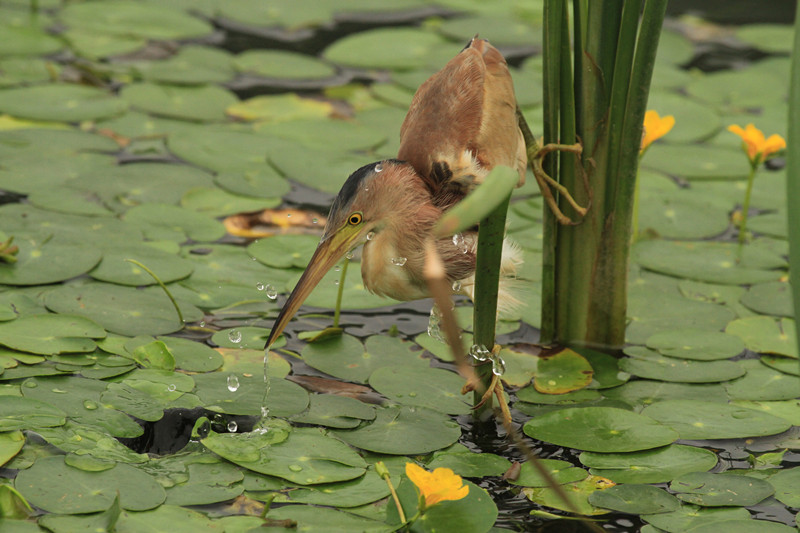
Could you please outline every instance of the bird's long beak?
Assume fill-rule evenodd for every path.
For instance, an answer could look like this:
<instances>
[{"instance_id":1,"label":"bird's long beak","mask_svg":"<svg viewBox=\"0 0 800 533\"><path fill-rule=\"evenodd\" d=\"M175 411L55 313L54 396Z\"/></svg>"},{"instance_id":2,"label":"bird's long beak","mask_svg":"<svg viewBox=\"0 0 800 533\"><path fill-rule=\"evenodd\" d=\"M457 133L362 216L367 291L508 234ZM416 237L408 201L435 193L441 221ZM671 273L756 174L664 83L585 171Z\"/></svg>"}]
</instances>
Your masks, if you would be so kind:
<instances>
[{"instance_id":1,"label":"bird's long beak","mask_svg":"<svg viewBox=\"0 0 800 533\"><path fill-rule=\"evenodd\" d=\"M268 349L282 332L305 300L328 271L352 248L356 245L363 232L354 228L345 227L320 242L301 277L284 305L273 326L264 349Z\"/></svg>"}]
</instances>

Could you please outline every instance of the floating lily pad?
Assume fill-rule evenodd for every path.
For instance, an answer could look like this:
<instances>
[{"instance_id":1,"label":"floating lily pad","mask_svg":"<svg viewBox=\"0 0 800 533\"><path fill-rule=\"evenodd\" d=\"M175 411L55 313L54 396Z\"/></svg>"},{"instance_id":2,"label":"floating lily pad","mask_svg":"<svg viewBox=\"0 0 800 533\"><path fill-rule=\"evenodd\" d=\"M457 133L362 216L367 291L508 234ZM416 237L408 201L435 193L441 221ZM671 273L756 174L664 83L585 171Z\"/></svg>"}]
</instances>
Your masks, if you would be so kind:
<instances>
[{"instance_id":1,"label":"floating lily pad","mask_svg":"<svg viewBox=\"0 0 800 533\"><path fill-rule=\"evenodd\" d=\"M670 533L683 533L693 528L707 526L715 526L726 521L750 519L750 513L745 509L740 507L724 508L706 508L685 504L676 511L649 515L643 515L643 519L654 526ZM762 521L754 522L763 526Z\"/></svg>"},{"instance_id":2,"label":"floating lily pad","mask_svg":"<svg viewBox=\"0 0 800 533\"><path fill-rule=\"evenodd\" d=\"M627 403L637 411L649 405L659 401L680 399L685 400L696 400L720 402L725 403L729 400L724 386L717 384L699 384L677 383L660 381L644 380L640 379L626 383L624 385L602 391L605 397L622 401Z\"/></svg>"},{"instance_id":3,"label":"floating lily pad","mask_svg":"<svg viewBox=\"0 0 800 533\"><path fill-rule=\"evenodd\" d=\"M725 111L733 111L744 108L757 109L762 109L767 106L777 104L785 99L789 89L781 83L781 78L771 72L760 72L758 76L754 76L748 71L742 72L731 70L711 72L695 77L686 87L689 95L693 97L707 102ZM737 162L742 163L747 162L743 153Z\"/></svg>"},{"instance_id":4,"label":"floating lily pad","mask_svg":"<svg viewBox=\"0 0 800 533\"><path fill-rule=\"evenodd\" d=\"M48 33L42 28L34 26L10 25L3 24L0 28L5 37L0 45L0 56L4 57L11 56L25 56L32 57L56 52L64 46L63 42Z\"/></svg>"},{"instance_id":5,"label":"floating lily pad","mask_svg":"<svg viewBox=\"0 0 800 533\"><path fill-rule=\"evenodd\" d=\"M608 513L607 510L595 507L589 503L588 498L594 492L604 490L614 484L605 479L594 476L589 476L585 479L578 482L562 485L562 491L557 492L550 487L536 488L526 488L522 490L526 497L537 504L563 510L575 510L583 515L596 515ZM565 491L568 495L571 505L567 505L560 495Z\"/></svg>"},{"instance_id":6,"label":"floating lily pad","mask_svg":"<svg viewBox=\"0 0 800 533\"><path fill-rule=\"evenodd\" d=\"M370 468L362 477L353 480L329 484L319 487L300 488L289 492L276 498L275 502L300 503L350 508L368 504L389 496L390 492L386 481L375 473L374 469Z\"/></svg>"},{"instance_id":7,"label":"floating lily pad","mask_svg":"<svg viewBox=\"0 0 800 533\"><path fill-rule=\"evenodd\" d=\"M130 209L125 215L125 221L141 229L147 238L151 240L169 240L181 243L189 240L203 242L214 241L225 235L224 225L208 216L181 207L166 204L148 203Z\"/></svg>"},{"instance_id":8,"label":"floating lily pad","mask_svg":"<svg viewBox=\"0 0 800 533\"><path fill-rule=\"evenodd\" d=\"M588 502L594 506L631 514L647 514L674 511L680 507L680 501L663 489L649 485L633 484L627 484L613 486L601 491L592 492L588 498Z\"/></svg>"},{"instance_id":9,"label":"floating lily pad","mask_svg":"<svg viewBox=\"0 0 800 533\"><path fill-rule=\"evenodd\" d=\"M736 520L725 520L693 527L688 533L716 533L719 531L724 531L728 533L794 533L796 529L786 525L767 520L740 519Z\"/></svg>"},{"instance_id":10,"label":"floating lily pad","mask_svg":"<svg viewBox=\"0 0 800 533\"><path fill-rule=\"evenodd\" d=\"M413 345L395 338L383 336L372 336L368 338L365 345L350 335L342 335L341 337L333 338L317 343L307 344L302 351L303 359L308 365L339 378L360 383L366 383L372 373L379 368L403 365L423 371L429 366L427 360L421 358L422 352L412 351Z\"/></svg>"},{"instance_id":11,"label":"floating lily pad","mask_svg":"<svg viewBox=\"0 0 800 533\"><path fill-rule=\"evenodd\" d=\"M371 387L391 400L403 405L424 407L447 414L462 415L471 413L471 406L465 402L461 392L464 381L458 374L441 369L404 365L400 366L385 366L377 369L369 376L369 383Z\"/></svg>"},{"instance_id":12,"label":"floating lily pad","mask_svg":"<svg viewBox=\"0 0 800 533\"><path fill-rule=\"evenodd\" d=\"M235 415L260 415L265 396L271 415L285 417L304 411L308 405L308 393L301 387L284 379L270 378L269 393L263 379L263 374L248 374L229 372L217 372L193 376L197 389L196 393L207 409Z\"/></svg>"},{"instance_id":13,"label":"floating lily pad","mask_svg":"<svg viewBox=\"0 0 800 533\"><path fill-rule=\"evenodd\" d=\"M331 194L337 194L347 177L355 170L375 160L373 157L340 150L330 146L324 148L320 147L311 148L303 144L284 140L283 145L289 145L288 149L279 145L274 149L270 149L268 154L269 160L283 175L315 189Z\"/></svg>"},{"instance_id":14,"label":"floating lily pad","mask_svg":"<svg viewBox=\"0 0 800 533\"><path fill-rule=\"evenodd\" d=\"M234 62L237 69L242 72L270 78L293 79L318 79L332 76L336 71L332 66L309 55L280 50L249 50L238 55Z\"/></svg>"},{"instance_id":15,"label":"floating lily pad","mask_svg":"<svg viewBox=\"0 0 800 533\"><path fill-rule=\"evenodd\" d=\"M583 389L562 394L547 394L538 392L531 385L516 392L517 398L521 401L530 403L552 405L560 405L575 404L599 400L601 395L597 390Z\"/></svg>"},{"instance_id":16,"label":"floating lily pad","mask_svg":"<svg viewBox=\"0 0 800 533\"><path fill-rule=\"evenodd\" d=\"M59 313L72 313L84 316L103 326L106 330L125 335L155 335L169 333L180 329L184 326L179 322L174 308L165 294L156 286L153 291L143 290L98 282L77 286L64 286L47 294L46 303L49 308ZM182 303L181 307L185 321L194 321L202 318L202 312L188 304Z\"/></svg>"},{"instance_id":17,"label":"floating lily pad","mask_svg":"<svg viewBox=\"0 0 800 533\"><path fill-rule=\"evenodd\" d=\"M20 249L15 263L0 269L0 283L8 285L36 285L53 283L70 279L85 273L95 267L101 259L102 255L99 249L90 246L69 244L52 241L38 242L17 240Z\"/></svg>"},{"instance_id":18,"label":"floating lily pad","mask_svg":"<svg viewBox=\"0 0 800 533\"><path fill-rule=\"evenodd\" d=\"M528 436L554 444L590 451L603 452L619 452L643 450L669 444L678 438L677 432L668 427L657 422L651 418L620 409L604 407L565 408L527 421L523 429Z\"/></svg>"},{"instance_id":19,"label":"floating lily pad","mask_svg":"<svg viewBox=\"0 0 800 533\"><path fill-rule=\"evenodd\" d=\"M53 513L70 514L87 513L101 511L107 509L118 491L122 508L133 510L144 510L151 509L161 504L165 498L165 491L152 477L138 469L127 464L119 463L111 469L100 472L87 472L66 465L62 456L38 459L31 468L21 471L15 479L15 486L31 504Z\"/></svg>"},{"instance_id":20,"label":"floating lily pad","mask_svg":"<svg viewBox=\"0 0 800 533\"><path fill-rule=\"evenodd\" d=\"M800 482L800 469L796 468L788 468L781 470L770 476L767 480L775 489L775 498L786 505L795 508L800 507L800 496L796 488Z\"/></svg>"},{"instance_id":21,"label":"floating lily pad","mask_svg":"<svg viewBox=\"0 0 800 533\"><path fill-rule=\"evenodd\" d=\"M768 314L777 316L790 317L794 316L789 283L782 281L753 285L742 297L740 301L749 308L761 314Z\"/></svg>"},{"instance_id":22,"label":"floating lily pad","mask_svg":"<svg viewBox=\"0 0 800 533\"><path fill-rule=\"evenodd\" d=\"M644 347L632 347L624 350L630 357L620 361L620 368L632 374L642 378L673 382L696 383L709 383L725 381L742 376L746 371L735 363L727 360L719 361L696 361L663 356Z\"/></svg>"},{"instance_id":23,"label":"floating lily pad","mask_svg":"<svg viewBox=\"0 0 800 533\"><path fill-rule=\"evenodd\" d=\"M706 507L733 506L747 506L756 504L773 494L775 489L766 481L743 475L733 475L696 472L682 475L672 480L670 484L670 489L677 493L677 497L684 501Z\"/></svg>"},{"instance_id":24,"label":"floating lily pad","mask_svg":"<svg viewBox=\"0 0 800 533\"><path fill-rule=\"evenodd\" d=\"M457 441L461 434L460 427L445 415L425 408L401 406L403 407L387 407L376 410L376 420L358 429L333 432L337 437L353 446L372 452L395 455L419 455L447 447Z\"/></svg>"},{"instance_id":25,"label":"floating lily pad","mask_svg":"<svg viewBox=\"0 0 800 533\"><path fill-rule=\"evenodd\" d=\"M319 238L311 235L277 235L272 237L258 240L247 247L247 252L261 262L271 267L280 268L292 267L305 269L319 242Z\"/></svg>"},{"instance_id":26,"label":"floating lily pad","mask_svg":"<svg viewBox=\"0 0 800 533\"><path fill-rule=\"evenodd\" d=\"M235 75L232 55L224 50L205 46L191 45L183 45L175 55L161 61L152 61L136 63L136 69L145 80L169 84L188 84L221 83L231 80Z\"/></svg>"},{"instance_id":27,"label":"floating lily pad","mask_svg":"<svg viewBox=\"0 0 800 533\"><path fill-rule=\"evenodd\" d=\"M36 523L52 531L66 532L77 531L110 531L115 530L116 524L121 511L119 503L119 496L117 496L109 507L104 512L85 515L64 515L48 514L41 517Z\"/></svg>"},{"instance_id":28,"label":"floating lily pad","mask_svg":"<svg viewBox=\"0 0 800 533\"><path fill-rule=\"evenodd\" d=\"M265 474L282 478L303 485L329 483L354 479L363 476L367 465L355 451L340 441L315 428L294 428L286 440L271 444L260 443L258 434L238 434L220 435L212 432L201 441L211 451L245 468Z\"/></svg>"},{"instance_id":29,"label":"floating lily pad","mask_svg":"<svg viewBox=\"0 0 800 533\"><path fill-rule=\"evenodd\" d=\"M118 246L104 248L103 258L96 268L91 271L90 276L95 279L112 283L135 286L153 285L158 283L152 276L139 266L126 260L127 259L138 261L155 273L162 282L167 283L188 277L193 272L193 266L191 262L176 255L159 249L155 247L136 243L129 243Z\"/></svg>"},{"instance_id":30,"label":"floating lily pad","mask_svg":"<svg viewBox=\"0 0 800 533\"><path fill-rule=\"evenodd\" d=\"M540 459L538 462L558 484L562 484L571 483L583 480L588 477L588 472L581 468L574 466L567 461L552 459ZM544 476L540 472L530 460L521 465L519 475L516 479L509 479L510 484L528 487L534 487L541 488L550 486L549 480Z\"/></svg>"},{"instance_id":31,"label":"floating lily pad","mask_svg":"<svg viewBox=\"0 0 800 533\"><path fill-rule=\"evenodd\" d=\"M656 350L666 356L686 359L706 361L731 358L743 352L745 348L744 343L736 336L717 331L709 331L693 329L681 329L662 332L647 338L647 347Z\"/></svg>"},{"instance_id":32,"label":"floating lily pad","mask_svg":"<svg viewBox=\"0 0 800 533\"><path fill-rule=\"evenodd\" d=\"M226 113L232 117L246 121L265 121L279 123L311 118L320 119L327 117L333 113L334 109L330 103L302 97L293 93L276 95L262 95L253 97L243 101L230 104L226 109Z\"/></svg>"},{"instance_id":33,"label":"floating lily pad","mask_svg":"<svg viewBox=\"0 0 800 533\"><path fill-rule=\"evenodd\" d=\"M149 511L139 512L122 512L117 522L115 529L116 533L137 533L147 531L153 528L155 524L168 524L170 531L177 533L215 533L219 531L219 526L211 521L205 514L185 508L171 505L162 505L157 508Z\"/></svg>"},{"instance_id":34,"label":"floating lily pad","mask_svg":"<svg viewBox=\"0 0 800 533\"><path fill-rule=\"evenodd\" d=\"M797 362L797 361L786 357L765 355L760 358L760 360L763 364L771 368L778 370L783 373L798 376L800 376L800 367Z\"/></svg>"},{"instance_id":35,"label":"floating lily pad","mask_svg":"<svg viewBox=\"0 0 800 533\"><path fill-rule=\"evenodd\" d=\"M358 531L366 533L389 533L395 529L382 521L378 521L330 508L307 505L288 505L270 511L270 518L277 520L290 520L297 523L298 530L310 533Z\"/></svg>"},{"instance_id":36,"label":"floating lily pad","mask_svg":"<svg viewBox=\"0 0 800 533\"><path fill-rule=\"evenodd\" d=\"M230 106L238 102L236 96L228 90L213 85L195 86L173 86L148 83L141 83L125 86L120 93L121 98L133 107L157 115L172 118L200 121L221 121L225 119L225 110Z\"/></svg>"},{"instance_id":37,"label":"floating lily pad","mask_svg":"<svg viewBox=\"0 0 800 533\"><path fill-rule=\"evenodd\" d=\"M744 360L737 363L747 368L747 374L742 377L730 382L725 385L729 397L734 400L752 400L756 401L773 400L789 400L800 397L800 377L783 373L767 367L756 360ZM793 361L797 367L797 360Z\"/></svg>"},{"instance_id":38,"label":"floating lily pad","mask_svg":"<svg viewBox=\"0 0 800 533\"><path fill-rule=\"evenodd\" d=\"M742 438L778 434L792 426L788 421L768 414L736 406L719 403L693 400L666 400L654 404L644 409L643 414L675 429L680 435L681 440Z\"/></svg>"},{"instance_id":39,"label":"floating lily pad","mask_svg":"<svg viewBox=\"0 0 800 533\"><path fill-rule=\"evenodd\" d=\"M306 412L293 416L292 421L301 423L318 425L333 428L343 429L356 428L363 420L374 420L376 415L374 407L352 398L342 396L314 394L310 396L309 408Z\"/></svg>"},{"instance_id":40,"label":"floating lily pad","mask_svg":"<svg viewBox=\"0 0 800 533\"><path fill-rule=\"evenodd\" d=\"M127 102L104 90L83 85L67 84L51 84L28 87L5 89L0 92L0 111L18 117L36 120L74 122L107 118L123 113L128 107Z\"/></svg>"},{"instance_id":41,"label":"floating lily pad","mask_svg":"<svg viewBox=\"0 0 800 533\"><path fill-rule=\"evenodd\" d=\"M13 349L39 354L52 354L76 352L89 352L94 350L96 345L93 339L105 337L106 333L104 329L91 320L78 316L59 314L39 314L20 318L16 320L0 323L0 335L1 343Z\"/></svg>"},{"instance_id":42,"label":"floating lily pad","mask_svg":"<svg viewBox=\"0 0 800 533\"><path fill-rule=\"evenodd\" d=\"M725 332L741 337L748 349L756 352L782 355L794 358L798 358L795 324L793 319L786 318L778 320L765 316L755 316L735 320L728 325Z\"/></svg>"},{"instance_id":43,"label":"floating lily pad","mask_svg":"<svg viewBox=\"0 0 800 533\"><path fill-rule=\"evenodd\" d=\"M607 478L617 483L661 483L669 481L682 474L711 470L717 463L717 456L713 451L691 446L671 444L665 447L629 453L603 453L583 452L580 456L581 463L590 467L590 474Z\"/></svg>"},{"instance_id":44,"label":"floating lily pad","mask_svg":"<svg viewBox=\"0 0 800 533\"><path fill-rule=\"evenodd\" d=\"M0 433L0 466L4 465L15 456L16 456L23 447L26 441L25 437L21 431L7 431Z\"/></svg>"},{"instance_id":45,"label":"floating lily pad","mask_svg":"<svg viewBox=\"0 0 800 533\"><path fill-rule=\"evenodd\" d=\"M427 468L433 470L437 468L450 468L455 473L461 476L479 478L489 476L500 476L511 467L511 462L506 458L490 453L476 453L467 451L455 453L448 453L446 450L442 452L434 454L433 459L427 464Z\"/></svg>"},{"instance_id":46,"label":"floating lily pad","mask_svg":"<svg viewBox=\"0 0 800 533\"><path fill-rule=\"evenodd\" d=\"M222 172L214 178L214 182L220 187L232 193L257 198L280 198L290 191L290 186L288 181L270 166L265 166L257 169Z\"/></svg>"},{"instance_id":47,"label":"floating lily pad","mask_svg":"<svg viewBox=\"0 0 800 533\"><path fill-rule=\"evenodd\" d=\"M3 399L0 409L0 431L7 432L12 432L23 429L34 429L40 427L50 427L63 425L66 420L66 413L57 407L41 401L29 398L12 396ZM0 440L0 450L8 448L10 443L6 440ZM0 437L6 435L14 435L14 433L0 433ZM6 457L4 463L11 457Z\"/></svg>"},{"instance_id":48,"label":"floating lily pad","mask_svg":"<svg viewBox=\"0 0 800 533\"><path fill-rule=\"evenodd\" d=\"M442 57L452 57L463 45L451 44L444 41L440 36L430 32L408 28L391 28L366 31L340 39L325 50L324 57L335 63L362 68L373 68L402 70L423 67ZM409 43L414 43L412 47Z\"/></svg>"},{"instance_id":49,"label":"floating lily pad","mask_svg":"<svg viewBox=\"0 0 800 533\"><path fill-rule=\"evenodd\" d=\"M535 389L539 392L553 394L560 394L581 389L591 383L593 371L591 366L584 357L570 349L564 349L548 357L540 357L533 383Z\"/></svg>"},{"instance_id":50,"label":"floating lily pad","mask_svg":"<svg viewBox=\"0 0 800 533\"><path fill-rule=\"evenodd\" d=\"M233 499L242 493L244 489L238 482L243 479L243 472L229 463L214 463L212 464L188 464L187 469L189 479L185 482L174 485L166 489L166 505L207 505Z\"/></svg>"}]
</instances>

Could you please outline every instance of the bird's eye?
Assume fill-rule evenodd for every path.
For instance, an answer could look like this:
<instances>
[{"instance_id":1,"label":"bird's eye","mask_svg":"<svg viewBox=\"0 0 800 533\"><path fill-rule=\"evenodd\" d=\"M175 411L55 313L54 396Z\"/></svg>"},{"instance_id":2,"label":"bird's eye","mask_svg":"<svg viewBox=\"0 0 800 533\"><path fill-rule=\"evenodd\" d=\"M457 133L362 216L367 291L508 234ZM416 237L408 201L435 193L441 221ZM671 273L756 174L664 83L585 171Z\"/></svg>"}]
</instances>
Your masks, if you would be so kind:
<instances>
[{"instance_id":1,"label":"bird's eye","mask_svg":"<svg viewBox=\"0 0 800 533\"><path fill-rule=\"evenodd\" d=\"M355 212L350 215L348 219L349 224L354 226L360 224L362 221L362 214L358 212Z\"/></svg>"}]
</instances>

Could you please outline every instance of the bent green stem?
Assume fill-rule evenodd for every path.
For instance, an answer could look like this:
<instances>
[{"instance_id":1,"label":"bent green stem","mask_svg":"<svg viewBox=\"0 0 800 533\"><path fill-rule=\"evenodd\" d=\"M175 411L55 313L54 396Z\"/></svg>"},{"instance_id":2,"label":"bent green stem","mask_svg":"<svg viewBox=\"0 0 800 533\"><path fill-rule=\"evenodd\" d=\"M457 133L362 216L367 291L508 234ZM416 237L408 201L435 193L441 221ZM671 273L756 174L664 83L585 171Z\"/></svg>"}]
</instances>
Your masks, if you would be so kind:
<instances>
[{"instance_id":1,"label":"bent green stem","mask_svg":"<svg viewBox=\"0 0 800 533\"><path fill-rule=\"evenodd\" d=\"M179 321L183 325L185 322L181 311L176 301L167 287L153 271L139 261L132 259L124 259L124 261L131 263L141 268L151 276L158 284L166 294L170 300L178 316Z\"/></svg>"},{"instance_id":2,"label":"bent green stem","mask_svg":"<svg viewBox=\"0 0 800 533\"><path fill-rule=\"evenodd\" d=\"M746 228L754 178L758 167L757 163L751 162L746 191L741 214L742 218L739 227L738 243L739 243L737 260L741 260L742 251L746 236Z\"/></svg>"}]
</instances>

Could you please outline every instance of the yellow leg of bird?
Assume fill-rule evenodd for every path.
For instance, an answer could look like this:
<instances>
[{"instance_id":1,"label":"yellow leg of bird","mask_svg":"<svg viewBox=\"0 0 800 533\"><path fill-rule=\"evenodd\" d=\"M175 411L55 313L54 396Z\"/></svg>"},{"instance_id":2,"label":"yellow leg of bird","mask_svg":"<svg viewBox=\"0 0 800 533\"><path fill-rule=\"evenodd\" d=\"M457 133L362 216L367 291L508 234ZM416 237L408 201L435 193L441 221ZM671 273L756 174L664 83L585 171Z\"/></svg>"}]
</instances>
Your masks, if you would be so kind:
<instances>
[{"instance_id":1,"label":"yellow leg of bird","mask_svg":"<svg viewBox=\"0 0 800 533\"><path fill-rule=\"evenodd\" d=\"M503 383L499 375L493 373L491 381L485 392L483 394L480 401L472 409L477 409L482 406L487 402L491 400L492 395L496 396L501 413L502 421L505 426L509 428L512 421L510 410L505 398ZM480 386L480 382L477 380L473 382L467 382L462 389L462 394L472 391ZM499 357L499 353L502 348L500 344L495 344L492 350L492 355L489 360L490 361Z\"/></svg>"},{"instance_id":2,"label":"yellow leg of bird","mask_svg":"<svg viewBox=\"0 0 800 533\"><path fill-rule=\"evenodd\" d=\"M550 187L552 187L583 217L589 209L591 202L591 192L587 180L585 183L590 196L589 205L583 207L578 204L567 189L548 175L543 168L543 160L546 155L555 151L563 151L578 154L582 153L582 145L578 143L569 145L551 143L544 146L539 146L519 108L517 108L518 123L524 138L528 160L535 178L545 201L560 224L565 225L574 225L580 223L570 219L561 211Z\"/></svg>"}]
</instances>

